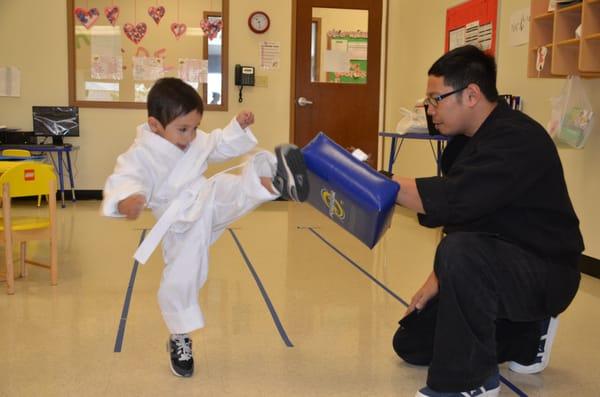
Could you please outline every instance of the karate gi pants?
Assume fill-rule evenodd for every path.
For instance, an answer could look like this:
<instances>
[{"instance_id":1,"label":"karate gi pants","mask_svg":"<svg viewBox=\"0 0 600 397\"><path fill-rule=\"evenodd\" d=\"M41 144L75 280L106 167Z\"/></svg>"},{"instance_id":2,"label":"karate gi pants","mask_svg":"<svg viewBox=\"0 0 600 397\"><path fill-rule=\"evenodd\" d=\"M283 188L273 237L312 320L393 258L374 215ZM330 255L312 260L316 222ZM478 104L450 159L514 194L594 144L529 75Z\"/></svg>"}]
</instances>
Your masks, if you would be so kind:
<instances>
[{"instance_id":1,"label":"karate gi pants","mask_svg":"<svg viewBox=\"0 0 600 397\"><path fill-rule=\"evenodd\" d=\"M190 227L184 232L179 233L169 230L163 238L163 254L165 265L158 293L158 299L162 315L171 334L188 333L204 326L204 318L198 300L199 291L207 279L209 263L209 247L221 234L227 226L262 203L276 199L279 195L270 193L261 185L260 177L273 177L276 165L276 157L268 152L258 152L244 167L240 176L226 173L216 175L208 180L200 196L202 209L200 217L191 223Z\"/></svg>"},{"instance_id":2,"label":"karate gi pants","mask_svg":"<svg viewBox=\"0 0 600 397\"><path fill-rule=\"evenodd\" d=\"M537 353L540 335L539 321L557 315L566 309L576 294L580 279L580 273L576 268L550 263L527 251L492 234L460 232L447 235L440 243L436 252L434 270L439 282L439 293L420 313L410 317L405 327L401 326L394 335L393 346L397 354L407 362L416 365L429 365L427 385L434 390L444 392L458 392L470 390L482 385L486 379L498 370L497 364L506 361L518 361L525 364L532 363Z\"/></svg>"}]
</instances>

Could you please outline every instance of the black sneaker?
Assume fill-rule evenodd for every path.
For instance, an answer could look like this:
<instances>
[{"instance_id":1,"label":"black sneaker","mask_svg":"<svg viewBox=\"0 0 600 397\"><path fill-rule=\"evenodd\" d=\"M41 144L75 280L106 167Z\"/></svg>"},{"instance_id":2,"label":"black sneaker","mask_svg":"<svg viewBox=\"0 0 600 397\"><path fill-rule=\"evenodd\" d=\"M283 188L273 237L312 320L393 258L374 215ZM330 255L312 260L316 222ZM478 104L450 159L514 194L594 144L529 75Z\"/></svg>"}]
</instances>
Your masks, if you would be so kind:
<instances>
[{"instance_id":1,"label":"black sneaker","mask_svg":"<svg viewBox=\"0 0 600 397\"><path fill-rule=\"evenodd\" d=\"M522 364L515 361L509 362L509 369L515 372L523 374L534 374L543 371L549 363L551 350L558 326L558 317L551 317L540 322L541 331L541 335L538 349L538 353L533 363L527 364Z\"/></svg>"},{"instance_id":2,"label":"black sneaker","mask_svg":"<svg viewBox=\"0 0 600 397\"><path fill-rule=\"evenodd\" d=\"M170 354L170 366L174 375L182 377L188 377L192 376L194 369L194 363L192 353L192 340L185 334L172 334L167 343L167 350Z\"/></svg>"},{"instance_id":3,"label":"black sneaker","mask_svg":"<svg viewBox=\"0 0 600 397\"><path fill-rule=\"evenodd\" d=\"M284 144L276 147L275 152L277 159L277 168L276 173L273 179L273 185L280 193L283 199L301 202L305 201L308 197L309 190L307 170L301 150L297 146L290 144Z\"/></svg>"}]
</instances>

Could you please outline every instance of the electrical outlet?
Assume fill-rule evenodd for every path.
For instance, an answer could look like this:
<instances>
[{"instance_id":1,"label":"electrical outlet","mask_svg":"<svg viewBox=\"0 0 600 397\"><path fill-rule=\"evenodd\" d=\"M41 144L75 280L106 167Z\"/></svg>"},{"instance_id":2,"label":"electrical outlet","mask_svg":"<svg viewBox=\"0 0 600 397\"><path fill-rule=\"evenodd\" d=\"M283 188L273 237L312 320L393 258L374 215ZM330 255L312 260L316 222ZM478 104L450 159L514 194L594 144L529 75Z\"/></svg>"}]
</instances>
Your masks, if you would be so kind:
<instances>
[{"instance_id":1,"label":"electrical outlet","mask_svg":"<svg viewBox=\"0 0 600 397\"><path fill-rule=\"evenodd\" d=\"M268 86L268 77L265 75L256 75L255 78L255 87L260 87L267 88Z\"/></svg>"}]
</instances>

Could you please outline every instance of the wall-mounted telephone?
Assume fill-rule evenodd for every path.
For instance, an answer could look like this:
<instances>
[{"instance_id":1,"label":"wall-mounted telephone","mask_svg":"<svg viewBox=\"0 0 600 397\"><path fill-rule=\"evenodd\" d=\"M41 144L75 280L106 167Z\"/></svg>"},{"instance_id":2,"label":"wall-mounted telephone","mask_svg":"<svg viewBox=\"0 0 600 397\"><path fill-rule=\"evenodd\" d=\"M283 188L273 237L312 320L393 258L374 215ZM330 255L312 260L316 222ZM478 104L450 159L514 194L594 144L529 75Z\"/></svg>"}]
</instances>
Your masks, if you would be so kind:
<instances>
[{"instance_id":1,"label":"wall-mounted telephone","mask_svg":"<svg viewBox=\"0 0 600 397\"><path fill-rule=\"evenodd\" d=\"M244 66L237 64L235 67L235 85L242 86L255 86L255 68L251 66Z\"/></svg>"},{"instance_id":2,"label":"wall-mounted telephone","mask_svg":"<svg viewBox=\"0 0 600 397\"><path fill-rule=\"evenodd\" d=\"M242 91L244 86L255 86L255 68L251 66L244 66L237 64L235 66L235 85L240 86L239 93L239 102L241 103L243 100L242 95Z\"/></svg>"}]
</instances>

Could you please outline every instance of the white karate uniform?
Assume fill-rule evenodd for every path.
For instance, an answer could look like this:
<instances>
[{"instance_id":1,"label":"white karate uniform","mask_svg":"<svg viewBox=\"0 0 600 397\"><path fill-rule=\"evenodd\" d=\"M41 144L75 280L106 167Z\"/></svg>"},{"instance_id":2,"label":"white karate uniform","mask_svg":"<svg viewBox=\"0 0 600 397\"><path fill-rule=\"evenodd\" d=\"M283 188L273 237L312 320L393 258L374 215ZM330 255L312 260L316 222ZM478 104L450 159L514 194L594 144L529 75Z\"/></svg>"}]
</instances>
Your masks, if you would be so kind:
<instances>
[{"instance_id":1,"label":"white karate uniform","mask_svg":"<svg viewBox=\"0 0 600 397\"><path fill-rule=\"evenodd\" d=\"M107 180L103 194L102 213L106 216L122 216L117 209L118 202L135 193L142 194L158 221L135 254L136 259L144 264L162 237L163 254L165 265L158 294L158 299L162 314L170 333L187 333L204 326L204 318L198 302L198 292L207 279L209 247L221 234L229 224L264 202L272 200L280 195L271 193L260 184L260 177L273 177L276 167L276 158L272 153L264 151L256 153L245 165L240 175L221 173L208 179L203 176L209 163L222 161L242 155L252 149L258 142L249 129L243 130L234 118L224 129L213 130L210 134L197 130L197 135L185 152L160 136L152 132L147 124L139 125L137 136L132 146L124 153L118 157L114 172Z\"/></svg>"}]
</instances>

